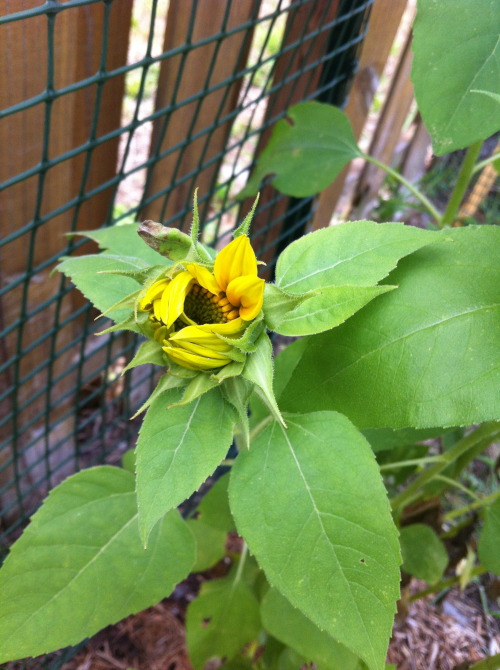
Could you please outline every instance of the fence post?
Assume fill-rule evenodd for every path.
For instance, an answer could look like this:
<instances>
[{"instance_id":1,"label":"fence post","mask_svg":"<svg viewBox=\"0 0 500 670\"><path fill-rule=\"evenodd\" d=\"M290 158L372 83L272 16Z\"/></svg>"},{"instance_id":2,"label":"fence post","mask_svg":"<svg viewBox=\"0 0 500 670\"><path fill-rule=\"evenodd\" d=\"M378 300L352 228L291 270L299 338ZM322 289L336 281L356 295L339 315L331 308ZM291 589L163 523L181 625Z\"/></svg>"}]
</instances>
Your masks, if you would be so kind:
<instances>
[{"instance_id":1,"label":"fence post","mask_svg":"<svg viewBox=\"0 0 500 670\"><path fill-rule=\"evenodd\" d=\"M276 92L270 95L263 124L265 130L260 134L255 156L259 155L269 140L275 122L291 106L303 100L317 88L321 75L321 67L314 66L328 50L329 30L318 32L324 24L334 20L338 12L339 0L317 0L309 3L292 2L289 9L281 51L274 68L273 82L281 83ZM283 221L287 211L289 199L276 193L275 189L266 185L261 191L258 212L252 225L252 234L255 247L261 260L270 263L273 259L276 242L280 235L282 226L277 224L270 227L270 221ZM253 199L247 199L242 204L240 211L244 214L251 208Z\"/></svg>"},{"instance_id":2,"label":"fence post","mask_svg":"<svg viewBox=\"0 0 500 670\"><path fill-rule=\"evenodd\" d=\"M114 176L116 169L118 138L51 166L49 161L89 141L93 125L93 113L98 85L94 85L56 97L51 103L50 118L44 102L6 116L0 123L0 146L10 148L0 166L0 182L36 167L38 172L7 189L2 196L1 238L25 227L23 234L0 247L1 287L14 286L0 297L0 310L4 324L15 324L15 329L4 339L0 362L6 366L2 387L10 392L0 411L2 439L12 436L11 447L4 448L0 463L9 464L0 475L0 489L10 483L11 487L2 494L2 506L23 515L31 510L23 504L24 492L38 482L37 497L73 469L75 416L69 411L74 404L72 396L60 403L58 399L75 387L75 374L67 372L80 350L76 346L81 339L82 320L74 319L59 331L58 324L68 319L81 300L74 291L64 299L59 292L61 277L50 277L51 260L65 249L67 242L63 234L75 228L97 228L105 222L112 194L111 188L84 202L84 193ZM98 73L102 44L107 46L106 71L125 65L133 0L121 0L110 7L107 37L103 40L105 6L101 3L62 10L56 15L53 46L54 90L59 89ZM45 92L47 87L48 47L47 14L5 23L0 47L2 108L6 108ZM99 118L95 127L97 137L119 126L124 83L122 76L108 81L103 85ZM13 0L8 4L9 14L26 10L25 0ZM52 217L52 212L74 198L81 200L75 207ZM49 164L41 164L45 146ZM48 118L50 122L49 136L44 135ZM11 506L17 499L17 511Z\"/></svg>"},{"instance_id":3,"label":"fence post","mask_svg":"<svg viewBox=\"0 0 500 670\"><path fill-rule=\"evenodd\" d=\"M244 68L253 32L247 27L228 36L224 35L244 24L257 15L260 3L253 0L226 1L215 5L212 0L170 0L164 42L164 53L186 45L190 50L172 56L162 62L155 107L166 111L154 122L150 156L154 161L149 169L146 187L146 204L141 213L142 217L164 222L175 220L174 225L182 229L185 216L190 210L194 188L199 187L200 203L205 202L216 178L233 119L222 120L236 110L242 79L241 75L231 83L210 92L206 91L231 78ZM220 38L199 46L195 44L220 33ZM182 104L193 96L192 102Z\"/></svg>"},{"instance_id":4,"label":"fence post","mask_svg":"<svg viewBox=\"0 0 500 670\"><path fill-rule=\"evenodd\" d=\"M407 4L407 0L375 0L371 11L368 29L362 48L358 72L355 77L349 94L349 98L344 111L350 120L353 127L355 138L359 139L367 118L376 91ZM328 225L340 197L349 168L348 165L330 186L319 195L312 226L314 230Z\"/></svg>"}]
</instances>

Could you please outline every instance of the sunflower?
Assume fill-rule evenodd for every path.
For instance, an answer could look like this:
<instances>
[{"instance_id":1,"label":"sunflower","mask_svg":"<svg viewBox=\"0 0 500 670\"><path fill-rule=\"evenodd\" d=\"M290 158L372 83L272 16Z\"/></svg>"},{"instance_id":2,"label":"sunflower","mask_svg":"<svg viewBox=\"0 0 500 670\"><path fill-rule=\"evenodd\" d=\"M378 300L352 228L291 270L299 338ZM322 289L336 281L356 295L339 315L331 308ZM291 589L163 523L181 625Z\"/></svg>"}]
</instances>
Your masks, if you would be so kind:
<instances>
[{"instance_id":1,"label":"sunflower","mask_svg":"<svg viewBox=\"0 0 500 670\"><path fill-rule=\"evenodd\" d=\"M237 237L218 253L212 269L194 262L184 262L176 266L169 276L153 283L139 303L139 310L150 313L150 320L155 332L155 336L172 362L192 370L210 370L222 367L233 360L230 354L234 347L224 338L234 338L241 335L249 323L259 315L263 305L264 281L257 276L258 265L255 254L246 235L242 234Z\"/></svg>"}]
</instances>

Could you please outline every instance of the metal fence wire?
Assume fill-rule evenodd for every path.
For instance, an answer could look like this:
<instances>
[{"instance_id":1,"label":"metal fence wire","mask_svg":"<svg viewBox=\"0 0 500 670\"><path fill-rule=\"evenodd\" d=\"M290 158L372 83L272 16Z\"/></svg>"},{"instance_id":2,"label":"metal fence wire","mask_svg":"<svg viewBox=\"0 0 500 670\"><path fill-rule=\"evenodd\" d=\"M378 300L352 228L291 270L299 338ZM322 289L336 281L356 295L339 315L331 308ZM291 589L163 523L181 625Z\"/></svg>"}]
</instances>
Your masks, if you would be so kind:
<instances>
[{"instance_id":1,"label":"metal fence wire","mask_svg":"<svg viewBox=\"0 0 500 670\"><path fill-rule=\"evenodd\" d=\"M373 0L88 0L5 0L0 11L0 147L1 216L0 265L0 559L49 489L76 470L98 463L118 463L124 451L133 447L138 424L128 420L152 389L155 371L144 365L123 377L119 376L137 345L136 337L114 333L96 339L95 311L60 275L50 273L60 255L96 252L94 244L70 233L150 218L184 230L189 225L192 193L198 185L204 241L214 246L224 241L251 204L234 199L246 182L254 158L266 143L272 127L291 105L310 98L343 106ZM252 233L257 255L267 261L271 272L278 250L303 233L312 217L311 199L290 199L265 186ZM72 652L6 667L15 668L61 668Z\"/></svg>"}]
</instances>

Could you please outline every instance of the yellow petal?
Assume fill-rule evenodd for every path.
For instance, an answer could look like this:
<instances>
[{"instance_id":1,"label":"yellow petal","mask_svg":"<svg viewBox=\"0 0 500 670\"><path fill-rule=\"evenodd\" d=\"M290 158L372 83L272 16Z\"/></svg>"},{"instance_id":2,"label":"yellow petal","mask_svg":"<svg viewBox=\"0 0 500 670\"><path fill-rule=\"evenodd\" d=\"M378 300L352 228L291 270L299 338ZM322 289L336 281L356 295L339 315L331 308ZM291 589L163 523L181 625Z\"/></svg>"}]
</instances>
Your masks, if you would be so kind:
<instances>
[{"instance_id":1,"label":"yellow petal","mask_svg":"<svg viewBox=\"0 0 500 670\"><path fill-rule=\"evenodd\" d=\"M220 339L216 334L203 330L198 326L188 326L170 336L169 341L180 344L183 347L185 342L190 342L221 352L229 351L232 349L231 345Z\"/></svg>"},{"instance_id":2,"label":"yellow petal","mask_svg":"<svg viewBox=\"0 0 500 670\"><path fill-rule=\"evenodd\" d=\"M163 349L172 361L186 368L193 370L210 370L216 368L222 367L231 361L229 360L231 359L221 360L210 359L179 348L169 346L165 346Z\"/></svg>"},{"instance_id":3,"label":"yellow petal","mask_svg":"<svg viewBox=\"0 0 500 670\"><path fill-rule=\"evenodd\" d=\"M222 291L226 291L228 284L235 278L246 275L257 276L257 262L256 257L249 240L246 235L240 235L220 251L215 259L214 272L215 277L219 286Z\"/></svg>"},{"instance_id":4,"label":"yellow petal","mask_svg":"<svg viewBox=\"0 0 500 670\"><path fill-rule=\"evenodd\" d=\"M236 335L242 333L245 329L246 325L241 318L237 318L226 323L220 324L204 324L197 327L207 332L219 334L226 336L231 336Z\"/></svg>"},{"instance_id":5,"label":"yellow petal","mask_svg":"<svg viewBox=\"0 0 500 670\"><path fill-rule=\"evenodd\" d=\"M174 323L177 318L181 315L184 309L184 302L194 280L190 273L186 272L179 272L172 280L162 294L160 310L161 316L161 320L169 327Z\"/></svg>"},{"instance_id":6,"label":"yellow petal","mask_svg":"<svg viewBox=\"0 0 500 670\"><path fill-rule=\"evenodd\" d=\"M145 295L140 302L139 309L142 311L149 311L154 301L160 298L164 290L167 286L171 279L164 279L154 283L147 291Z\"/></svg>"},{"instance_id":7,"label":"yellow petal","mask_svg":"<svg viewBox=\"0 0 500 670\"><path fill-rule=\"evenodd\" d=\"M213 274L206 268L197 264L193 263L185 265L186 269L202 287L206 288L207 290L216 295L221 291L217 282Z\"/></svg>"},{"instance_id":8,"label":"yellow petal","mask_svg":"<svg viewBox=\"0 0 500 670\"><path fill-rule=\"evenodd\" d=\"M213 360L229 362L231 359L227 357L224 353L210 347L204 346L193 342L185 341L181 343L178 343L170 339L168 343L176 349L186 351Z\"/></svg>"},{"instance_id":9,"label":"yellow petal","mask_svg":"<svg viewBox=\"0 0 500 670\"><path fill-rule=\"evenodd\" d=\"M265 281L255 276L243 276L233 279L227 287L226 294L228 299L232 305L239 307L240 317L245 321L253 320L258 315L262 308Z\"/></svg>"}]
</instances>

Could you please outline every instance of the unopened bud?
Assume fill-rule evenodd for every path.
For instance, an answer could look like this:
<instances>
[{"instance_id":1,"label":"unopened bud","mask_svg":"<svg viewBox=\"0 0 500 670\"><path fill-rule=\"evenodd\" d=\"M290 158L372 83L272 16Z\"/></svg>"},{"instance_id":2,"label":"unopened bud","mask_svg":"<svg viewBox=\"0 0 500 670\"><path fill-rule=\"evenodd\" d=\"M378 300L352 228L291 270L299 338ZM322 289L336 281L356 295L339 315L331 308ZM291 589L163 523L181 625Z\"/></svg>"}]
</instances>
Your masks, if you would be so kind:
<instances>
[{"instance_id":1,"label":"unopened bud","mask_svg":"<svg viewBox=\"0 0 500 670\"><path fill-rule=\"evenodd\" d=\"M138 228L138 233L143 240L155 251L173 261L179 261L187 259L190 255L193 244L190 237L186 234L177 229L164 226L160 223L147 220L140 224Z\"/></svg>"}]
</instances>

